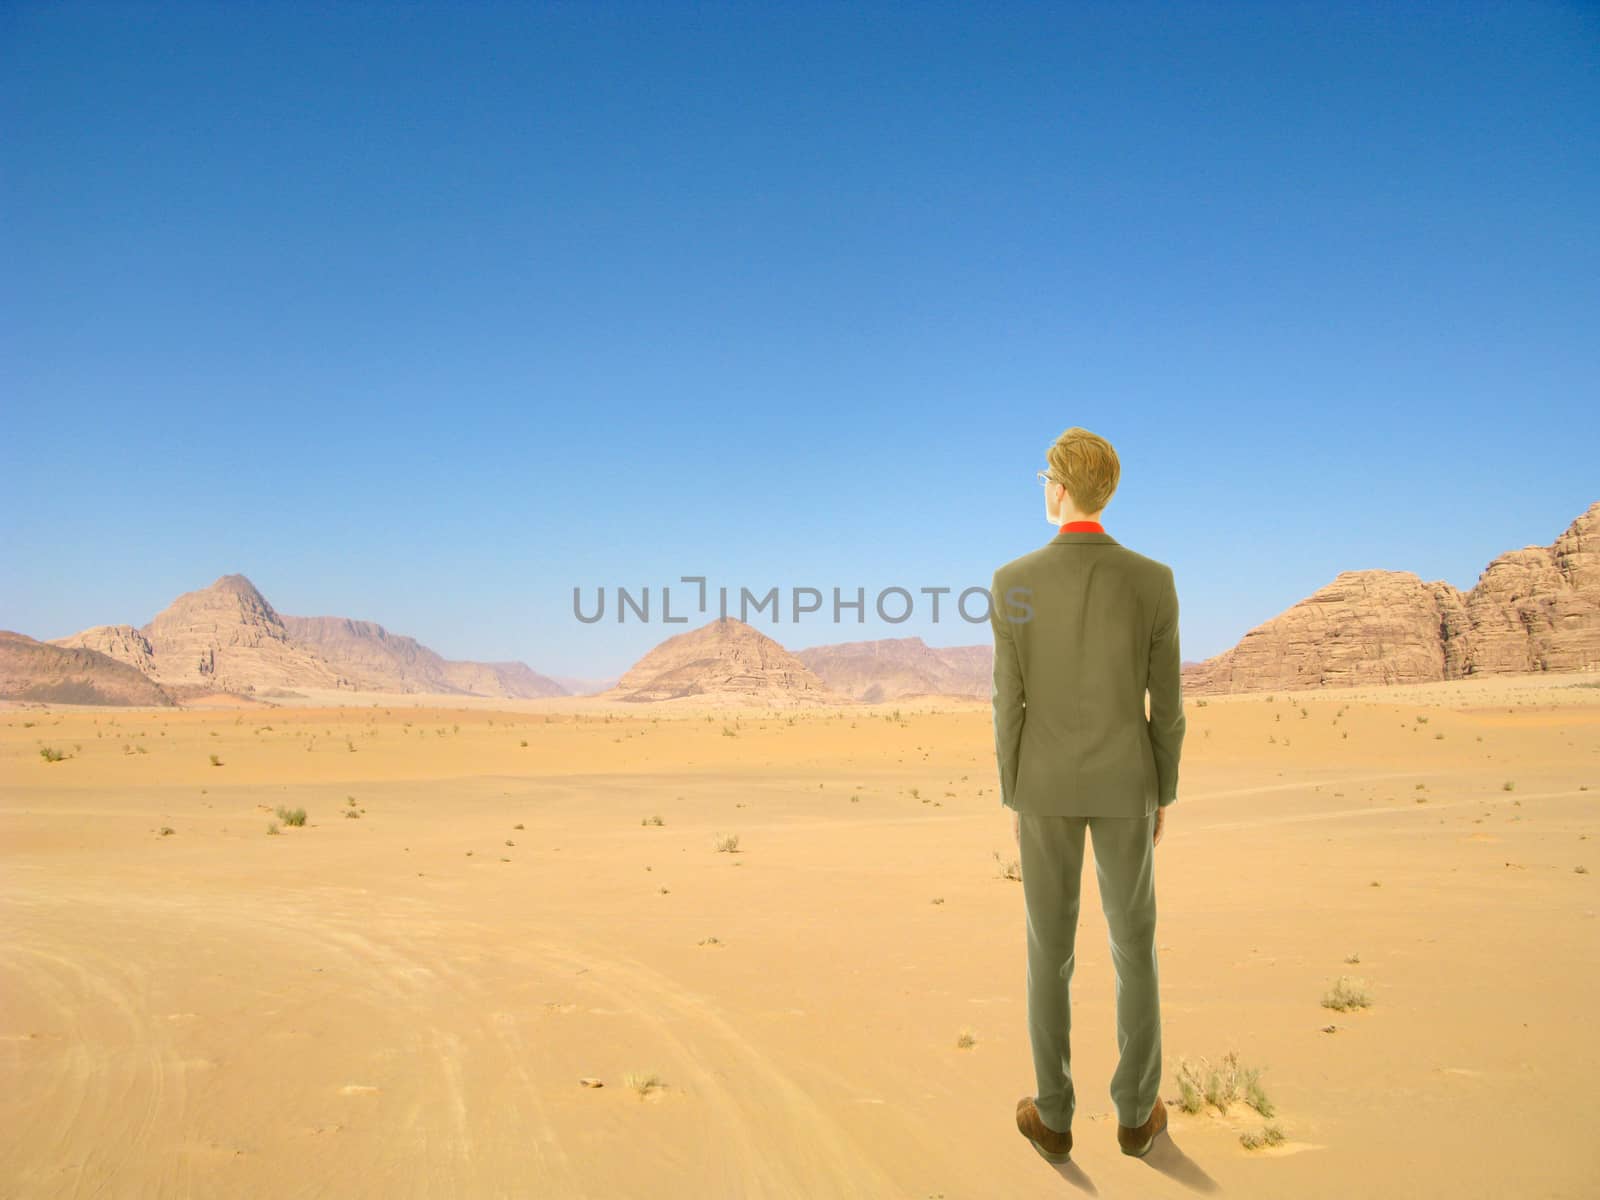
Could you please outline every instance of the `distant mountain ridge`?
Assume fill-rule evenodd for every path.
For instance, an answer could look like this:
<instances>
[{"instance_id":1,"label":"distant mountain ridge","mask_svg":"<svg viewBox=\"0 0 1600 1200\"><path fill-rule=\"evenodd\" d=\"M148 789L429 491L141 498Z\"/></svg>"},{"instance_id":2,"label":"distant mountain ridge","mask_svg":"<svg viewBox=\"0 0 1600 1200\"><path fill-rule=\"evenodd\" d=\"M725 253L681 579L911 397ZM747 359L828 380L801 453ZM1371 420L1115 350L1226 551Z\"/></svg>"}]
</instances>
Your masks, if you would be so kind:
<instances>
[{"instance_id":1,"label":"distant mountain ridge","mask_svg":"<svg viewBox=\"0 0 1600 1200\"><path fill-rule=\"evenodd\" d=\"M420 692L525 698L569 694L556 680L538 674L522 662L479 662L447 660L410 637L393 634L378 623L339 617L302 617L285 615L281 618L292 639L314 650L351 677L361 681L361 690Z\"/></svg>"},{"instance_id":2,"label":"distant mountain ridge","mask_svg":"<svg viewBox=\"0 0 1600 1200\"><path fill-rule=\"evenodd\" d=\"M178 598L144 626L102 625L45 643L14 632L0 632L0 698L53 699L59 702L163 704L210 692L272 693L298 688L516 698L582 695L641 703L696 698L788 705L854 704L928 695L988 699L993 671L991 643L936 649L916 636L829 644L792 652L745 622L725 617L660 642L616 680L590 681L545 677L523 663L446 660L420 643L367 620L280 615L244 575L232 574ZM1482 675L1600 671L1600 506L1597 500L1548 546L1531 546L1497 555L1468 592L1403 570L1346 570L1311 595L1248 632L1233 649L1181 667L1185 694L1428 682Z\"/></svg>"},{"instance_id":3,"label":"distant mountain ridge","mask_svg":"<svg viewBox=\"0 0 1600 1200\"><path fill-rule=\"evenodd\" d=\"M929 647L920 636L828 644L797 651L794 655L832 690L868 703L919 695L990 696L992 676L992 646L986 644L944 648Z\"/></svg>"},{"instance_id":4,"label":"distant mountain ridge","mask_svg":"<svg viewBox=\"0 0 1600 1200\"><path fill-rule=\"evenodd\" d=\"M167 694L181 698L213 692L260 693L301 688L399 693L436 693L497 698L536 698L569 694L562 685L519 662L480 662L448 660L409 637L394 634L375 622L338 617L302 617L279 614L246 576L228 573L205 588L184 593L142 627L104 624L43 644L92 651L134 669Z\"/></svg>"}]
</instances>

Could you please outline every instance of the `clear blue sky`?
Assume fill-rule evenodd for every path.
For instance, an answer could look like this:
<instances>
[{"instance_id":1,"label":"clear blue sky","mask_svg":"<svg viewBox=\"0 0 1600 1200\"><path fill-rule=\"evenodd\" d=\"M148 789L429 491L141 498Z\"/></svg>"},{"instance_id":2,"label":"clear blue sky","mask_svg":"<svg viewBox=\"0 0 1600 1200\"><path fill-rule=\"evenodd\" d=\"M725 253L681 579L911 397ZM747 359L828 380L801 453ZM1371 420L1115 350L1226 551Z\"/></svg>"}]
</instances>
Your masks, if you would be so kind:
<instances>
[{"instance_id":1,"label":"clear blue sky","mask_svg":"<svg viewBox=\"0 0 1600 1200\"><path fill-rule=\"evenodd\" d=\"M1177 572L1185 658L1207 657L1348 568L1402 568L1467 589L1496 552L1551 540L1600 493L1594 448L1600 379L1600 15L1584 4L491 5L6 4L0 11L0 387L4 390L2 626L48 639L97 623L143 623L179 593L241 571L283 612L371 618L455 658L521 659L549 674L612 675L677 626L576 622L571 588L662 586L691 573L734 588L988 586L993 568L1051 537L1033 475L1058 433L1081 424L1113 440L1124 464L1107 531ZM764 623L787 646L918 633L935 645L988 641L987 625Z\"/></svg>"}]
</instances>

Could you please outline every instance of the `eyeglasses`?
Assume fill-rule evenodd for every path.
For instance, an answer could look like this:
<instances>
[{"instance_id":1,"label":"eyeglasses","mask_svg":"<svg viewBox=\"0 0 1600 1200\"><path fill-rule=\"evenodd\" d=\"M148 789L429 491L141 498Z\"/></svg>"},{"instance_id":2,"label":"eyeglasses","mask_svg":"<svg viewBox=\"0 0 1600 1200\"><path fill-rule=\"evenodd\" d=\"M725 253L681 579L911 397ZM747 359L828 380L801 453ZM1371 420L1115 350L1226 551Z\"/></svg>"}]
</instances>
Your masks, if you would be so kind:
<instances>
[{"instance_id":1,"label":"eyeglasses","mask_svg":"<svg viewBox=\"0 0 1600 1200\"><path fill-rule=\"evenodd\" d=\"M1051 482L1060 483L1060 481L1055 479L1049 472L1041 470L1036 473L1036 480L1042 486L1046 486Z\"/></svg>"}]
</instances>

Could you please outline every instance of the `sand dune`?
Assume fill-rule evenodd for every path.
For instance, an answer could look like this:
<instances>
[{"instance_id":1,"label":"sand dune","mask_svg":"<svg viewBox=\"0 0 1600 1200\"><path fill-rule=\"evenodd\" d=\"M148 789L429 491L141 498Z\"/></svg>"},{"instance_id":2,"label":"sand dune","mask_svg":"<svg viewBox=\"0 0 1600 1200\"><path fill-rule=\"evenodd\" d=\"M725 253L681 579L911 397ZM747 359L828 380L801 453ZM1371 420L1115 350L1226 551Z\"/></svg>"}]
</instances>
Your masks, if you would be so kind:
<instances>
[{"instance_id":1,"label":"sand dune","mask_svg":"<svg viewBox=\"0 0 1600 1200\"><path fill-rule=\"evenodd\" d=\"M998 807L988 704L932 701L795 713L553 700L367 699L344 692L266 706L117 710L12 704L0 710L0 1068L0 1195L19 1196L1009 1197L1053 1193L1061 1184L1016 1133L1011 1110L1033 1084L1025 1028L1024 930L1008 813ZM1143 1163L1118 1154L1107 1087L1115 1062L1113 973L1092 869L1087 870L1075 989L1076 1150L1068 1181L1106 1197L1185 1195L1198 1188L1259 1197L1592 1195L1600 1167L1581 1101L1597 1056L1600 689L1582 678L1523 678L1190 700L1183 787L1157 855L1169 1131ZM1259 1068L1285 1141L1251 1152L1238 1139L1267 1121L1245 1104L1184 1114L1174 1080L1180 1059L1229 1053ZM1342 974L1366 982L1372 1006L1339 1013L1319 1001ZM306 809L306 825L267 833L278 806Z\"/></svg>"}]
</instances>

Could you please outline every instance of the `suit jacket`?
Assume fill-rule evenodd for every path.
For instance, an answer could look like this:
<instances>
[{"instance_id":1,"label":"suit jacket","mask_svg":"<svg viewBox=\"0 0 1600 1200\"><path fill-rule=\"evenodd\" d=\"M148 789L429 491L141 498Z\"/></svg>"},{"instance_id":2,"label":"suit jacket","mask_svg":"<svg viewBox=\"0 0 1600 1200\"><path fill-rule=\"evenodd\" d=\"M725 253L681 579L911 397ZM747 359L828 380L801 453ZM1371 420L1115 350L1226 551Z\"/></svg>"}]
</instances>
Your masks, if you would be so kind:
<instances>
[{"instance_id":1,"label":"suit jacket","mask_svg":"<svg viewBox=\"0 0 1600 1200\"><path fill-rule=\"evenodd\" d=\"M1069 531L995 570L991 592L991 623L994 635L993 710L1002 804L1018 811L1056 815L1145 817L1176 799L1180 753L1186 725L1181 696L1178 598L1172 568L1126 548L1105 532Z\"/></svg>"}]
</instances>

